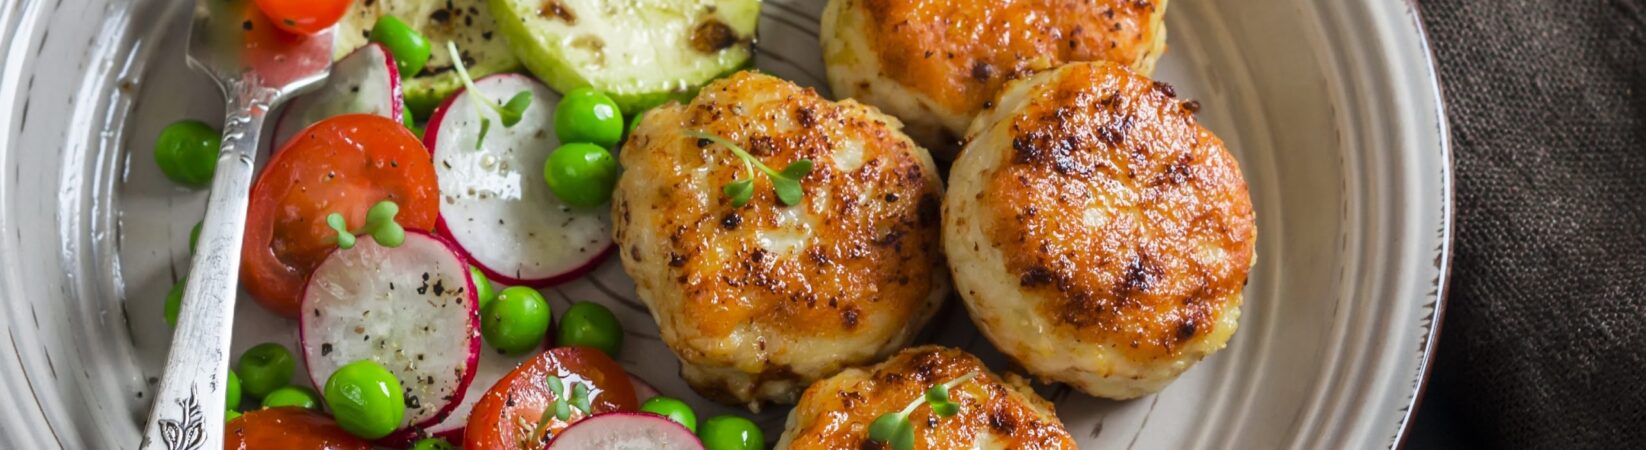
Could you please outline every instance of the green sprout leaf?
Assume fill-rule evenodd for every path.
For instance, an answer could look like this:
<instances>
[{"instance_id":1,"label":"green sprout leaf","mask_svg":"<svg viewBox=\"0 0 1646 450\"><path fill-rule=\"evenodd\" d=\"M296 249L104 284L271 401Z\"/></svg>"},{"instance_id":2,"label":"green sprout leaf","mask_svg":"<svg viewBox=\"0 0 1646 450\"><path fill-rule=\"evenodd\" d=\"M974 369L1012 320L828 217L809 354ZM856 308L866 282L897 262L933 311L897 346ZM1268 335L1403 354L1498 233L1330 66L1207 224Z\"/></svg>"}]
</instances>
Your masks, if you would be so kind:
<instances>
[{"instance_id":1,"label":"green sprout leaf","mask_svg":"<svg viewBox=\"0 0 1646 450\"><path fill-rule=\"evenodd\" d=\"M798 181L806 177L810 173L813 168L813 161L806 159L801 159L793 162L784 168L781 172L784 177L793 180Z\"/></svg>"},{"instance_id":2,"label":"green sprout leaf","mask_svg":"<svg viewBox=\"0 0 1646 450\"><path fill-rule=\"evenodd\" d=\"M772 178L773 187L779 199L784 205L791 206L798 204L803 200L804 192L801 186L797 181L784 178Z\"/></svg>"},{"instance_id":3,"label":"green sprout leaf","mask_svg":"<svg viewBox=\"0 0 1646 450\"><path fill-rule=\"evenodd\" d=\"M571 415L571 410L568 403L564 401L556 401L554 405L555 411L555 417L559 420L564 421L568 421Z\"/></svg>"},{"instance_id":4,"label":"green sprout leaf","mask_svg":"<svg viewBox=\"0 0 1646 450\"><path fill-rule=\"evenodd\" d=\"M876 420L872 422L869 428L869 439L881 442L890 442L895 435L902 424L907 422L907 417L900 413L894 412L891 412L880 415Z\"/></svg>"},{"instance_id":5,"label":"green sprout leaf","mask_svg":"<svg viewBox=\"0 0 1646 450\"><path fill-rule=\"evenodd\" d=\"M337 232L337 244L339 248L347 250L353 248L356 241L355 237L347 228L345 219L340 213L331 213L326 218L328 226Z\"/></svg>"},{"instance_id":6,"label":"green sprout leaf","mask_svg":"<svg viewBox=\"0 0 1646 450\"><path fill-rule=\"evenodd\" d=\"M941 384L936 384L929 388L925 393L925 397L928 402L934 404L941 404L950 402L949 390L948 386Z\"/></svg>"},{"instance_id":7,"label":"green sprout leaf","mask_svg":"<svg viewBox=\"0 0 1646 450\"><path fill-rule=\"evenodd\" d=\"M941 417L950 417L956 415L959 411L958 405L951 403L935 403L931 405L931 410Z\"/></svg>"},{"instance_id":8,"label":"green sprout leaf","mask_svg":"<svg viewBox=\"0 0 1646 450\"><path fill-rule=\"evenodd\" d=\"M905 419L897 429L895 434L889 443L893 450L913 450L915 438L914 425Z\"/></svg>"},{"instance_id":9,"label":"green sprout leaf","mask_svg":"<svg viewBox=\"0 0 1646 450\"><path fill-rule=\"evenodd\" d=\"M562 421L567 421L571 413L566 399L564 382L558 376L548 375L545 379L545 383L553 394L554 399L549 407L553 411L546 411L540 416L539 421L529 436L541 436L540 432L548 426L551 418L557 418Z\"/></svg>"},{"instance_id":10,"label":"green sprout leaf","mask_svg":"<svg viewBox=\"0 0 1646 450\"><path fill-rule=\"evenodd\" d=\"M752 198L754 188L752 179L742 179L740 180L735 180L723 186L723 193L731 199L733 207L741 207L749 203Z\"/></svg>"},{"instance_id":11,"label":"green sprout leaf","mask_svg":"<svg viewBox=\"0 0 1646 450\"><path fill-rule=\"evenodd\" d=\"M723 186L723 193L731 199L734 207L741 207L747 204L752 197L754 170L756 168L770 179L779 200L786 206L792 206L800 203L804 197L804 191L799 181L809 174L815 164L809 159L797 160L784 168L781 172L772 169L754 157L735 143L721 136L695 130L684 130L684 134L690 137L710 141L726 148L743 161L746 169L749 173L749 178L734 181Z\"/></svg>"},{"instance_id":12,"label":"green sprout leaf","mask_svg":"<svg viewBox=\"0 0 1646 450\"><path fill-rule=\"evenodd\" d=\"M405 235L403 228L397 224L391 222L388 226L382 227L372 231L371 235L376 242L384 247L393 248L398 247L404 243Z\"/></svg>"},{"instance_id":13,"label":"green sprout leaf","mask_svg":"<svg viewBox=\"0 0 1646 450\"><path fill-rule=\"evenodd\" d=\"M498 112L502 120L505 127L511 127L520 121L524 113L531 103L532 97L532 92L528 90L524 90L519 92L509 99Z\"/></svg>"},{"instance_id":14,"label":"green sprout leaf","mask_svg":"<svg viewBox=\"0 0 1646 450\"><path fill-rule=\"evenodd\" d=\"M489 132L491 121L487 118L482 117L480 130L477 137L474 148L476 150L480 150L483 146L484 141Z\"/></svg>"},{"instance_id":15,"label":"green sprout leaf","mask_svg":"<svg viewBox=\"0 0 1646 450\"><path fill-rule=\"evenodd\" d=\"M586 384L578 382L573 384L572 388L571 399L572 406L586 414L591 413L591 408L589 390Z\"/></svg>"},{"instance_id":16,"label":"green sprout leaf","mask_svg":"<svg viewBox=\"0 0 1646 450\"><path fill-rule=\"evenodd\" d=\"M564 386L562 381L558 376L550 375L546 379L546 383L551 391L558 397L560 393L564 391Z\"/></svg>"},{"instance_id":17,"label":"green sprout leaf","mask_svg":"<svg viewBox=\"0 0 1646 450\"><path fill-rule=\"evenodd\" d=\"M398 204L392 201L385 200L377 203L368 209L366 217L366 223L365 228L375 228L394 223L393 221L399 211Z\"/></svg>"},{"instance_id":18,"label":"green sprout leaf","mask_svg":"<svg viewBox=\"0 0 1646 450\"><path fill-rule=\"evenodd\" d=\"M365 224L357 230L347 230L346 221L340 213L333 213L327 216L327 225L338 232L337 240L339 248L350 249L356 244L356 234L370 234L379 245L392 248L401 245L405 239L405 233L403 227L394 221L399 209L398 205L392 201L385 200L375 204L367 211Z\"/></svg>"},{"instance_id":19,"label":"green sprout leaf","mask_svg":"<svg viewBox=\"0 0 1646 450\"><path fill-rule=\"evenodd\" d=\"M868 438L886 444L894 450L912 450L914 446L914 426L908 418L909 414L923 404L929 405L932 413L940 417L950 417L959 413L960 406L951 402L950 391L953 387L966 382L976 377L979 372L973 371L948 382L934 385L929 388L920 396L912 400L901 411L882 414L870 424Z\"/></svg>"},{"instance_id":20,"label":"green sprout leaf","mask_svg":"<svg viewBox=\"0 0 1646 450\"><path fill-rule=\"evenodd\" d=\"M512 96L504 106L484 96L475 86L472 78L467 71L460 53L454 41L447 41L447 48L453 62L453 66L465 88L465 93L479 110L490 109L498 115L505 127L512 127L520 121L524 113L531 104L532 96L530 90L524 90ZM475 145L476 149L480 149L489 131L490 123L489 119L481 115L481 129Z\"/></svg>"}]
</instances>

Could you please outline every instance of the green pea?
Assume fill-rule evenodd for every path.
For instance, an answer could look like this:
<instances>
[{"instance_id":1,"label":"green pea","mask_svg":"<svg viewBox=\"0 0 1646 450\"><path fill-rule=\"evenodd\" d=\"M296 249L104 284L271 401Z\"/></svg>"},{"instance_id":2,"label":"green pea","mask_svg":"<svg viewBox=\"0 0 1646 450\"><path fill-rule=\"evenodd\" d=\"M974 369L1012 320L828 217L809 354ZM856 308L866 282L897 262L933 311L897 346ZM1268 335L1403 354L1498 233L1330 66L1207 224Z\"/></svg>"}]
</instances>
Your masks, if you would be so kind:
<instances>
[{"instance_id":1,"label":"green pea","mask_svg":"<svg viewBox=\"0 0 1646 450\"><path fill-rule=\"evenodd\" d=\"M191 255L195 254L200 233L203 225L203 221L198 221L193 227L190 232L189 245L189 251Z\"/></svg>"},{"instance_id":2,"label":"green pea","mask_svg":"<svg viewBox=\"0 0 1646 450\"><path fill-rule=\"evenodd\" d=\"M232 411L239 408L242 398L242 388L240 379L234 370L228 370L228 381L225 394L225 402L226 408Z\"/></svg>"},{"instance_id":3,"label":"green pea","mask_svg":"<svg viewBox=\"0 0 1646 450\"><path fill-rule=\"evenodd\" d=\"M606 203L610 200L618 178L618 165L614 157L603 147L586 143L574 143L563 145L555 150L549 157L544 167L544 177L551 190L565 203L575 207L592 208Z\"/></svg>"},{"instance_id":4,"label":"green pea","mask_svg":"<svg viewBox=\"0 0 1646 450\"><path fill-rule=\"evenodd\" d=\"M320 406L318 393L307 387L296 385L288 385L271 391L262 401L262 408L272 408L292 406L313 410L318 410Z\"/></svg>"},{"instance_id":5,"label":"green pea","mask_svg":"<svg viewBox=\"0 0 1646 450\"><path fill-rule=\"evenodd\" d=\"M763 433L753 422L743 417L728 415L723 415L710 418L704 422L698 432L699 436L707 450L758 450L763 449L764 443Z\"/></svg>"},{"instance_id":6,"label":"green pea","mask_svg":"<svg viewBox=\"0 0 1646 450\"><path fill-rule=\"evenodd\" d=\"M680 424L689 430L696 432L696 416L692 409L684 402L674 398L663 396L658 396L650 398L642 404L640 410L666 417Z\"/></svg>"},{"instance_id":7,"label":"green pea","mask_svg":"<svg viewBox=\"0 0 1646 450\"><path fill-rule=\"evenodd\" d=\"M393 56L402 78L411 78L417 75L425 66L432 54L432 48L429 41L414 29L396 17L384 14L377 20L370 33L369 40L383 45Z\"/></svg>"},{"instance_id":8,"label":"green pea","mask_svg":"<svg viewBox=\"0 0 1646 450\"><path fill-rule=\"evenodd\" d=\"M626 141L633 135L636 129L643 119L645 115L649 110L645 111L642 111L634 116L634 117L627 122L624 132L623 139Z\"/></svg>"},{"instance_id":9,"label":"green pea","mask_svg":"<svg viewBox=\"0 0 1646 450\"><path fill-rule=\"evenodd\" d=\"M482 312L481 330L485 341L504 353L516 355L526 353L541 344L548 330L551 312L548 304L540 293L528 287L515 286L504 289L495 301L489 302Z\"/></svg>"},{"instance_id":10,"label":"green pea","mask_svg":"<svg viewBox=\"0 0 1646 450\"><path fill-rule=\"evenodd\" d=\"M496 294L493 287L485 273L472 265L469 269L471 278L475 288L476 297L479 304L478 307L483 310L495 298Z\"/></svg>"},{"instance_id":11,"label":"green pea","mask_svg":"<svg viewBox=\"0 0 1646 450\"><path fill-rule=\"evenodd\" d=\"M210 126L197 120L183 120L169 125L160 133L155 146L155 161L164 174L174 182L193 187L204 187L209 184L216 166L220 145L221 134Z\"/></svg>"},{"instance_id":12,"label":"green pea","mask_svg":"<svg viewBox=\"0 0 1646 450\"><path fill-rule=\"evenodd\" d=\"M166 302L163 311L165 319L169 326L176 328L178 317L180 313L181 303L186 288L187 280L187 275L176 281L167 294Z\"/></svg>"},{"instance_id":13,"label":"green pea","mask_svg":"<svg viewBox=\"0 0 1646 450\"><path fill-rule=\"evenodd\" d=\"M572 90L563 97L557 105L554 118L556 135L561 143L589 143L604 147L614 146L620 141L625 127L622 113L616 102L603 93L586 87Z\"/></svg>"},{"instance_id":14,"label":"green pea","mask_svg":"<svg viewBox=\"0 0 1646 450\"><path fill-rule=\"evenodd\" d=\"M295 368L295 361L291 352L280 344L270 342L257 345L246 351L239 359L238 369L245 392L255 398L262 398L279 388L290 384Z\"/></svg>"},{"instance_id":15,"label":"green pea","mask_svg":"<svg viewBox=\"0 0 1646 450\"><path fill-rule=\"evenodd\" d=\"M440 438L427 438L418 441L408 450L460 450L456 446Z\"/></svg>"},{"instance_id":16,"label":"green pea","mask_svg":"<svg viewBox=\"0 0 1646 450\"><path fill-rule=\"evenodd\" d=\"M417 126L416 122L412 114L408 111L402 110L402 119L403 125L415 135L422 139L423 136L423 129Z\"/></svg>"},{"instance_id":17,"label":"green pea","mask_svg":"<svg viewBox=\"0 0 1646 450\"><path fill-rule=\"evenodd\" d=\"M238 418L241 416L241 413L232 409L230 409L225 411L225 422L228 422Z\"/></svg>"},{"instance_id":18,"label":"green pea","mask_svg":"<svg viewBox=\"0 0 1646 450\"><path fill-rule=\"evenodd\" d=\"M401 383L392 373L374 361L360 360L348 364L340 368L330 376L325 385L325 401L338 424L351 434L368 439L382 438L398 428L405 414L405 399Z\"/></svg>"},{"instance_id":19,"label":"green pea","mask_svg":"<svg viewBox=\"0 0 1646 450\"><path fill-rule=\"evenodd\" d=\"M563 346L582 346L591 347L602 351L615 359L621 351L623 339L623 329L613 313L606 307L596 303L580 302L574 304L563 314L558 331L557 344Z\"/></svg>"}]
</instances>

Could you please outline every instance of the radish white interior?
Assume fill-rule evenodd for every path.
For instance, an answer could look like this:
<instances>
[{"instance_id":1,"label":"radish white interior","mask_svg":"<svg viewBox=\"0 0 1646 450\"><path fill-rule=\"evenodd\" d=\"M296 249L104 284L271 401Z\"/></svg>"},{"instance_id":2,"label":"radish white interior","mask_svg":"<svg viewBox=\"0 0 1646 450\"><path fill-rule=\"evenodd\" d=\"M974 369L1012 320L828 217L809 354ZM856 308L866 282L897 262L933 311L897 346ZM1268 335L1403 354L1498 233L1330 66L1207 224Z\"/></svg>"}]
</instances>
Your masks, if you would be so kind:
<instances>
[{"instance_id":1,"label":"radish white interior","mask_svg":"<svg viewBox=\"0 0 1646 450\"><path fill-rule=\"evenodd\" d=\"M399 74L391 54L380 43L361 47L334 63L330 76L321 87L291 101L284 110L276 123L270 143L272 150L278 150L291 138L313 123L342 114L359 113L380 115L398 121L402 120L402 97Z\"/></svg>"},{"instance_id":2,"label":"radish white interior","mask_svg":"<svg viewBox=\"0 0 1646 450\"><path fill-rule=\"evenodd\" d=\"M576 422L552 440L546 450L703 450L703 445L695 435L683 426L662 416L647 413L615 412L596 415Z\"/></svg>"},{"instance_id":3,"label":"radish white interior","mask_svg":"<svg viewBox=\"0 0 1646 450\"><path fill-rule=\"evenodd\" d=\"M331 374L341 366L364 358L376 361L395 374L405 389L407 410L402 426L423 426L439 420L460 402L476 370L479 346L478 315L472 286L463 259L440 238L417 232L408 232L405 242L398 248L384 248L368 237L361 237L354 249L334 251L314 272L304 294L300 332L305 359L315 386L323 387Z\"/></svg>"},{"instance_id":4,"label":"radish white interior","mask_svg":"<svg viewBox=\"0 0 1646 450\"><path fill-rule=\"evenodd\" d=\"M475 81L476 88L492 101L505 101L524 90L532 92L532 102L516 125L506 128L491 108L478 108L465 90L452 98L431 118L425 141L431 149L440 186L442 232L453 239L484 272L506 285L546 286L591 269L611 245L611 220L608 208L575 209L558 200L542 178L545 160L559 145L553 129L553 115L560 96L533 79L507 73ZM483 117L491 122L483 141L479 140Z\"/></svg>"}]
</instances>

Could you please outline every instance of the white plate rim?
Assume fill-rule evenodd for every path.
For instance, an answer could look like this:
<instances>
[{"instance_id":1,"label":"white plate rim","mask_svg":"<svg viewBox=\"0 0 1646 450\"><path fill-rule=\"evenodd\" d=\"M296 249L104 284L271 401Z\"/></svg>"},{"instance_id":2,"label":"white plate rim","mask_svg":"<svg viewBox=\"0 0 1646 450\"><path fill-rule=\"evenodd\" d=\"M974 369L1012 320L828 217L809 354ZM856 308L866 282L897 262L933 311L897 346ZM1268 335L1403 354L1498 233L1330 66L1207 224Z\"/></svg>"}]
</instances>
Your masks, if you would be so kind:
<instances>
[{"instance_id":1,"label":"white plate rim","mask_svg":"<svg viewBox=\"0 0 1646 450\"><path fill-rule=\"evenodd\" d=\"M1436 136L1442 160L1443 211L1440 217L1440 245L1435 255L1439 275L1434 282L1433 310L1422 327L1427 330L1407 401L1389 445L1397 447L1405 442L1414 415L1421 403L1433 363L1450 284L1453 250L1455 165L1442 85L1436 72L1434 56L1415 1L1403 1L1408 25L1417 36L1434 104ZM27 103L16 101L27 93L21 89L31 60L40 58L30 52L43 47L46 32L40 19L48 14L44 9L62 7L62 1L53 6L44 1L26 1L0 6L0 52L7 57L0 59L0 122L0 168L8 167L7 160L15 157L17 129L26 115ZM32 397L39 410L0 409L0 440L33 438L35 443L44 443L39 436L42 427L55 433L48 414L31 387L30 374L39 370L24 360L17 343L17 330L22 330L23 310L12 301L7 301L1 321L7 323L12 339L10 353L15 358L0 358L0 374L7 380L23 379L26 383L9 383L1 390L8 399L21 400ZM16 299L24 292L16 273L10 267L0 271L0 298ZM0 236L0 260L10 266L18 261L9 256L23 244ZM0 235L15 233L21 239L19 219L0 214ZM120 68L121 60L109 59L103 67L84 68L90 73L99 72L112 77ZM0 211L13 212L10 193L0 191ZM0 189L18 181L18 174L0 173ZM117 24L105 16L103 28L111 32L103 37L118 36ZM121 11L123 19L141 18L155 13ZM99 97L83 90L82 103ZM88 116L70 119L86 120Z\"/></svg>"}]
</instances>

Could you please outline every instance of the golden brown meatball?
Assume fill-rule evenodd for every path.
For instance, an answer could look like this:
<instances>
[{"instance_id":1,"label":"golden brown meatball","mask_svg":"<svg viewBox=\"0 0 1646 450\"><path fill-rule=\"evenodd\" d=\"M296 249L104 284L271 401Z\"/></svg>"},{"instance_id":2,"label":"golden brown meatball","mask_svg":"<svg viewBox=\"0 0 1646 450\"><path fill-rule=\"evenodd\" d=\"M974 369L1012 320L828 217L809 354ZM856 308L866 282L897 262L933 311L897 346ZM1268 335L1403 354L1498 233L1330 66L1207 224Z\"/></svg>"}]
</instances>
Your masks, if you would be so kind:
<instances>
[{"instance_id":1,"label":"golden brown meatball","mask_svg":"<svg viewBox=\"0 0 1646 450\"><path fill-rule=\"evenodd\" d=\"M787 427L776 450L818 450L888 448L868 440L868 426L882 414L900 411L934 385L947 383L975 372L977 376L950 389L950 401L960 407L957 414L947 417L934 415L929 406L919 406L907 417L915 425L915 449L1077 449L1076 444L1054 413L1052 405L1033 392L1022 378L1009 374L1004 380L994 375L975 357L959 350L928 346L904 350L884 363L865 369L851 369L811 386L790 414Z\"/></svg>"},{"instance_id":2,"label":"golden brown meatball","mask_svg":"<svg viewBox=\"0 0 1646 450\"><path fill-rule=\"evenodd\" d=\"M792 403L807 384L851 366L875 361L906 345L950 290L942 264L939 225L942 184L929 155L900 132L897 120L853 101L830 102L812 91L769 76L746 72L709 84L690 104L669 104L648 112L620 154L624 169L614 200L615 237L625 266L661 329L662 337L683 361L682 376L700 392L723 401L753 404L763 400ZM764 174L756 178L754 198L745 207L734 207L721 189L730 181L747 178L744 164L722 145L685 135L690 128L730 139L776 171L801 158L813 160L816 167L802 181L805 199L796 206L782 206Z\"/></svg>"},{"instance_id":3,"label":"golden brown meatball","mask_svg":"<svg viewBox=\"0 0 1646 450\"><path fill-rule=\"evenodd\" d=\"M1043 379L1064 382L1095 396L1126 399L1158 391L1194 363L1224 346L1237 326L1244 285L1254 257L1254 216L1246 184L1236 163L1218 138L1197 123L1193 111L1198 105L1175 98L1173 88L1111 63L1078 63L1009 85L997 110L979 117L972 130L976 135L954 165L945 202L945 243L957 285L975 321L997 347Z\"/></svg>"},{"instance_id":4,"label":"golden brown meatball","mask_svg":"<svg viewBox=\"0 0 1646 450\"><path fill-rule=\"evenodd\" d=\"M831 0L823 13L822 38L828 79L835 96L855 98L899 117L909 125L908 133L943 159L951 159L970 121L981 111L990 107L1005 82L1071 62L1109 60L1148 74L1165 48L1164 1L1124 0Z\"/></svg>"}]
</instances>

